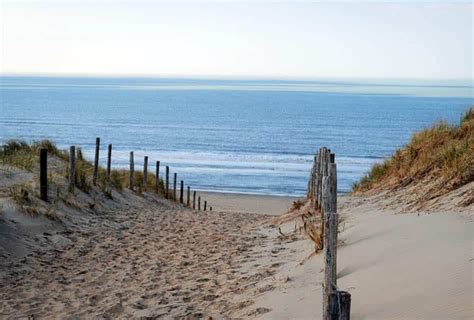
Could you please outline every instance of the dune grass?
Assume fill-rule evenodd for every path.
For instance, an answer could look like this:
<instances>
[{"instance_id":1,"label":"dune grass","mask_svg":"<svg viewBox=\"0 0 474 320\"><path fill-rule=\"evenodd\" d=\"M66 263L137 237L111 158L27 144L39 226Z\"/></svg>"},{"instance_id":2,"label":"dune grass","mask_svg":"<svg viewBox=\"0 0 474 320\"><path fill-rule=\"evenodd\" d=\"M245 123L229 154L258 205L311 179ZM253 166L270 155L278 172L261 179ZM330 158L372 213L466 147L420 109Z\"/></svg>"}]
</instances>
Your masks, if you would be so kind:
<instances>
[{"instance_id":1,"label":"dune grass","mask_svg":"<svg viewBox=\"0 0 474 320\"><path fill-rule=\"evenodd\" d=\"M381 163L374 165L368 174L361 178L359 182L355 183L352 188L354 193L363 193L374 189L388 187L393 188L402 187L429 179L434 181L436 189L446 192L456 189L474 180L474 107L470 107L462 116L459 125L452 125L442 121L413 135L409 143L402 148L397 150L392 156Z\"/></svg>"},{"instance_id":2,"label":"dune grass","mask_svg":"<svg viewBox=\"0 0 474 320\"><path fill-rule=\"evenodd\" d=\"M23 140L10 140L0 146L0 161L1 163L24 169L31 172L37 169L39 161L39 150L44 148L48 150L48 154L56 157L64 161L69 161L69 150L60 150L52 141L48 140L35 141L30 144ZM98 172L97 187L103 192L110 197L113 189L121 191L129 185L129 171L122 169L111 169L110 179L107 177L105 168L99 167ZM94 167L92 162L85 159L81 148L77 148L76 155L76 172L75 186L83 192L89 193L93 185L93 173ZM147 191L155 191L164 195L164 182L160 179L158 190L155 190L155 174L149 172L147 182ZM141 194L144 190L143 172L138 170L135 173L135 184L136 190ZM65 170L62 174L65 179L69 176L68 167L65 164Z\"/></svg>"},{"instance_id":3,"label":"dune grass","mask_svg":"<svg viewBox=\"0 0 474 320\"><path fill-rule=\"evenodd\" d=\"M16 167L31 171L33 170L39 159L39 150L44 148L48 150L48 153L66 161L68 160L68 155L66 151L58 149L56 145L49 140L34 141L32 144L28 144L25 140L9 140L0 147L0 162Z\"/></svg>"}]
</instances>

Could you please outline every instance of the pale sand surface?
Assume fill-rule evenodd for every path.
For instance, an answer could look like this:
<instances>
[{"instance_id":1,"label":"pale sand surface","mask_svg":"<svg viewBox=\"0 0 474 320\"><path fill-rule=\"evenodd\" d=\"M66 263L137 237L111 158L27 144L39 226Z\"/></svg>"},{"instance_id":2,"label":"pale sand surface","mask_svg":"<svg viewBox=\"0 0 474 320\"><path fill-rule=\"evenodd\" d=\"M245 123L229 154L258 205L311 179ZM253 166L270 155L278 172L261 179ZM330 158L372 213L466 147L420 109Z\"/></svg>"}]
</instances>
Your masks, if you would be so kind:
<instances>
[{"instance_id":1,"label":"pale sand surface","mask_svg":"<svg viewBox=\"0 0 474 320\"><path fill-rule=\"evenodd\" d=\"M343 242L338 249L338 288L352 293L352 319L474 319L473 297L473 237L474 233L473 212L468 209L463 213L438 212L426 213L399 214L393 209L385 210L385 201L362 198L339 197L340 213L345 220L342 224L342 233L338 236ZM276 273L273 281L274 289L254 298L255 303L251 308L264 308L269 311L261 315L261 319L317 319L321 317L322 302L323 258L321 254L305 260L311 249L311 244L305 239L285 245L291 254L285 258L286 263ZM248 310L244 309L237 312L233 316L244 316ZM289 233L293 226L290 222L285 228Z\"/></svg>"},{"instance_id":2,"label":"pale sand surface","mask_svg":"<svg viewBox=\"0 0 474 320\"><path fill-rule=\"evenodd\" d=\"M299 198L295 197L281 196L255 195L230 193L204 192L199 192L198 195L207 200L210 206L212 206L214 210L226 212L240 212L261 213L273 215L279 215L288 211L293 201Z\"/></svg>"},{"instance_id":3,"label":"pale sand surface","mask_svg":"<svg viewBox=\"0 0 474 320\"><path fill-rule=\"evenodd\" d=\"M212 212L196 212L152 195L139 196L129 191L114 195L114 200L97 200L98 194L76 196L76 209L62 205L57 208L61 221L57 223L41 218L33 218L15 211L7 198L7 184L0 183L0 318L14 319L33 315L38 318L182 318L197 319L209 316L216 318L319 319L321 315L322 254L308 258L314 245L297 232L298 219L281 225L284 237L272 223L276 215L286 212L294 198L208 193L200 195L214 207ZM363 198L339 197L340 211L342 219L340 239L344 241L338 249L338 286L352 293L352 319L473 319L473 216L469 211L452 213L445 209L439 212L399 214L395 207L382 198ZM91 210L91 200L100 202ZM10 173L10 182L17 174Z\"/></svg>"}]
</instances>

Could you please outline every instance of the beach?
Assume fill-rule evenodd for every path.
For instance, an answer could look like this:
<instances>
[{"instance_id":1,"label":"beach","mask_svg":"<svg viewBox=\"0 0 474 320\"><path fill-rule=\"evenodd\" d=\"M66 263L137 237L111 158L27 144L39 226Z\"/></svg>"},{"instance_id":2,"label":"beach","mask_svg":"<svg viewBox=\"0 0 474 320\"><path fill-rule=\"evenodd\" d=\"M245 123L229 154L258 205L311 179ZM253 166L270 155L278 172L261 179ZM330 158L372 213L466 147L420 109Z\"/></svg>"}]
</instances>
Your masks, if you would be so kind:
<instances>
[{"instance_id":1,"label":"beach","mask_svg":"<svg viewBox=\"0 0 474 320\"><path fill-rule=\"evenodd\" d=\"M5 233L10 225L28 227L26 223L11 222L20 219L7 211L0 215L3 224L0 308L2 318L14 318L31 315L41 318L76 316L80 318L102 317L107 318L149 317L162 318L207 318L313 319L321 317L322 254L311 255L314 244L297 231L298 219L275 225L276 218L291 207L293 198L215 193L200 194L213 204L213 211L194 211L151 194L140 196L126 190L111 202L105 202L101 210L96 212L71 212L61 227L30 236L32 241L26 247L30 253L18 257L5 250ZM472 315L472 255L473 215L468 212L423 212L402 214L386 200L378 198L340 196L338 200L342 219L338 257L338 286L352 294L352 319L469 319Z\"/></svg>"}]
</instances>

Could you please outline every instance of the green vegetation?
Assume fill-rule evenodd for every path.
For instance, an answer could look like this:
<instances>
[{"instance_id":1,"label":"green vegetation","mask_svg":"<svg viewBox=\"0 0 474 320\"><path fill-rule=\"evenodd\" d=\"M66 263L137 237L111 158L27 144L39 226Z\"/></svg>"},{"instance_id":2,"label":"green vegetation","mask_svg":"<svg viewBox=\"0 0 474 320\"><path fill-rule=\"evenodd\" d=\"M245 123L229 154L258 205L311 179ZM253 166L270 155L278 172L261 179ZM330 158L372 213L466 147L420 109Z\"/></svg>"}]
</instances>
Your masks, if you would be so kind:
<instances>
[{"instance_id":1,"label":"green vegetation","mask_svg":"<svg viewBox=\"0 0 474 320\"><path fill-rule=\"evenodd\" d=\"M396 188L405 186L423 181L433 181L437 194L451 191L464 185L474 180L474 107L470 107L462 116L459 125L451 125L442 121L413 135L409 143L397 151L382 163L374 165L369 173L358 182L353 185L353 192L360 193L383 187Z\"/></svg>"},{"instance_id":2,"label":"green vegetation","mask_svg":"<svg viewBox=\"0 0 474 320\"><path fill-rule=\"evenodd\" d=\"M0 147L0 162L9 165L27 170L32 171L39 160L39 150L43 148L47 149L49 154L51 154L63 160L67 160L68 158L67 152L58 149L54 143L49 140L34 141L31 145L22 140L9 140Z\"/></svg>"}]
</instances>

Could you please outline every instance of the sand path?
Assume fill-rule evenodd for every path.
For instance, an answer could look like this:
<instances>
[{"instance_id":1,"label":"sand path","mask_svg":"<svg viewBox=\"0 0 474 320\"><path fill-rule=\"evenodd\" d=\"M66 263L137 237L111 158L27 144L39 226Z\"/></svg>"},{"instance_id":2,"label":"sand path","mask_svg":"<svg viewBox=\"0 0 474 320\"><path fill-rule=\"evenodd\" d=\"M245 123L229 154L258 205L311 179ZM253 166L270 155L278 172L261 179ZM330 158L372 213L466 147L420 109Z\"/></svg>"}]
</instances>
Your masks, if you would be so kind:
<instances>
[{"instance_id":1,"label":"sand path","mask_svg":"<svg viewBox=\"0 0 474 320\"><path fill-rule=\"evenodd\" d=\"M235 295L250 290L258 290L263 280L272 276L279 264L267 259L268 264L259 265L253 262L262 257L262 251L272 254L273 241L262 230L269 228L260 225L269 218L262 214L206 212L196 213L163 201L155 206L139 206L125 210L111 210L106 215L89 218L92 229L86 231L76 230L67 236L72 244L63 250L37 252L19 261L9 263L2 269L0 295L0 317L13 318L29 315L40 318L62 318L75 317L82 318L177 317L199 318L206 315L223 316L252 304L252 301L234 300ZM47 233L44 238L55 236Z\"/></svg>"}]
</instances>

